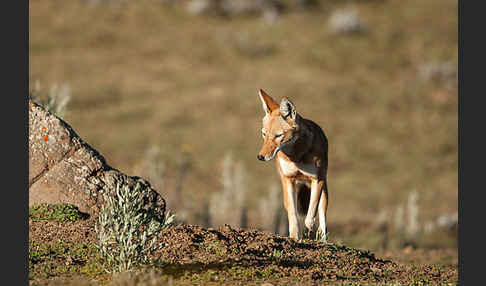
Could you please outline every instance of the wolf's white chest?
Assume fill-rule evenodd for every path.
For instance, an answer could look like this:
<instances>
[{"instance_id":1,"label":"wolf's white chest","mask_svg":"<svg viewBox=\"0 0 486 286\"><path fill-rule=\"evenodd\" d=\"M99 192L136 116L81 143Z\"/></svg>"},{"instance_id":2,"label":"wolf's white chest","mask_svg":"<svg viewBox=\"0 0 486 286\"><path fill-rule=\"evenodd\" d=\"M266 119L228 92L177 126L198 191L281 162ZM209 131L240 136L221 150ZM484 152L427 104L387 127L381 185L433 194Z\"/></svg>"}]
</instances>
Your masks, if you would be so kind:
<instances>
[{"instance_id":1,"label":"wolf's white chest","mask_svg":"<svg viewBox=\"0 0 486 286\"><path fill-rule=\"evenodd\" d=\"M317 178L317 167L316 167L312 164L298 164L279 158L279 162L282 173L286 176L294 176L299 174L300 173L306 176Z\"/></svg>"}]
</instances>

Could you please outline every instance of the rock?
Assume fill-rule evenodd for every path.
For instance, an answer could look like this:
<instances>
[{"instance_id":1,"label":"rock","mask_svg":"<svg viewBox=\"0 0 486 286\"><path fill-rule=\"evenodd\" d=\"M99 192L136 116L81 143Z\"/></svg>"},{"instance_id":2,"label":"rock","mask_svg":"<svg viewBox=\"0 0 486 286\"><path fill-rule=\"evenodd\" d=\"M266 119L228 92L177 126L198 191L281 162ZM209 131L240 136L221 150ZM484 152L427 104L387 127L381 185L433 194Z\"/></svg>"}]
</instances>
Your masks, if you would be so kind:
<instances>
[{"instance_id":1,"label":"rock","mask_svg":"<svg viewBox=\"0 0 486 286\"><path fill-rule=\"evenodd\" d=\"M284 7L280 0L192 0L187 3L186 10L192 14L223 15L229 16L244 15L265 15L267 12L267 17L274 17L282 11Z\"/></svg>"},{"instance_id":2,"label":"rock","mask_svg":"<svg viewBox=\"0 0 486 286\"><path fill-rule=\"evenodd\" d=\"M222 12L220 8L219 1L211 0L193 0L189 2L188 3L186 8L189 13L194 14L209 14L207 15L216 14L221 14L221 11Z\"/></svg>"},{"instance_id":3,"label":"rock","mask_svg":"<svg viewBox=\"0 0 486 286\"><path fill-rule=\"evenodd\" d=\"M436 61L434 62L425 62L419 66L419 74L422 79L426 81L446 82L448 87L456 87L458 80L458 66L457 62L451 61Z\"/></svg>"},{"instance_id":4,"label":"rock","mask_svg":"<svg viewBox=\"0 0 486 286\"><path fill-rule=\"evenodd\" d=\"M357 34L365 32L367 30L367 26L361 19L358 14L356 9L352 8L345 8L338 10L334 11L330 16L328 25L331 32L338 34L352 34L357 33Z\"/></svg>"},{"instance_id":5,"label":"rock","mask_svg":"<svg viewBox=\"0 0 486 286\"><path fill-rule=\"evenodd\" d=\"M271 0L221 0L221 7L228 15L261 14L268 10L277 10L283 6L279 1Z\"/></svg>"},{"instance_id":6,"label":"rock","mask_svg":"<svg viewBox=\"0 0 486 286\"><path fill-rule=\"evenodd\" d=\"M161 214L165 214L165 200L151 187L150 183L138 177L130 176L122 173L106 164L105 158L80 138L68 124L36 103L29 99L29 206L45 203L68 203L77 206L80 211L93 215L97 214L104 202L103 194L113 195L116 189L117 184L127 184L134 187L138 182L148 192L146 208L154 208Z\"/></svg>"}]
</instances>

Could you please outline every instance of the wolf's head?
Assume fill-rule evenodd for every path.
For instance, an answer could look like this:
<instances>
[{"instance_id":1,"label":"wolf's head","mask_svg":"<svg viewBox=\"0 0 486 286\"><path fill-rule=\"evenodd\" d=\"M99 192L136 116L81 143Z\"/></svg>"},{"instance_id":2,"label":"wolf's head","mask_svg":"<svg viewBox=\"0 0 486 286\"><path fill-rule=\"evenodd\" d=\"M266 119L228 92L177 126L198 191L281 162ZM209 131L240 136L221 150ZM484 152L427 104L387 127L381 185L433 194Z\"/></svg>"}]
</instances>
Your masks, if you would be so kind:
<instances>
[{"instance_id":1,"label":"wolf's head","mask_svg":"<svg viewBox=\"0 0 486 286\"><path fill-rule=\"evenodd\" d=\"M299 127L297 123L297 115L295 107L291 101L286 97L282 97L280 104L278 103L261 89L259 91L259 96L262 103L265 114L262 121L263 125L262 134L264 141L263 145L257 157L261 161L271 161L281 149L291 145L298 139L298 135Z\"/></svg>"}]
</instances>

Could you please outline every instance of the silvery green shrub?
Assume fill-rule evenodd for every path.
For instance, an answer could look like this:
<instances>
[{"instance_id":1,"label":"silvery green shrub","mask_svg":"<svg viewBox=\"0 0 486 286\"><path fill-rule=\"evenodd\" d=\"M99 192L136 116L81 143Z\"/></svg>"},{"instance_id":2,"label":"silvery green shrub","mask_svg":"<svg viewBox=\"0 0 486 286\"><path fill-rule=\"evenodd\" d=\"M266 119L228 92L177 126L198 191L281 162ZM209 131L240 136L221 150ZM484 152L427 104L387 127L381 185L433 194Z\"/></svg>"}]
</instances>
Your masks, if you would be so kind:
<instances>
[{"instance_id":1,"label":"silvery green shrub","mask_svg":"<svg viewBox=\"0 0 486 286\"><path fill-rule=\"evenodd\" d=\"M150 264L149 254L154 251L162 248L165 245L156 245L157 235L166 228L173 223L175 216L170 214L170 211L162 215L158 214L153 210L144 208L144 203L145 199L148 195L149 190L142 188L139 182L133 189L126 185L117 184L116 192L114 196L104 195L106 204L102 206L102 209L99 216L99 224L95 225L98 238L98 248L102 256L105 260L105 268L107 272L122 272L142 264ZM162 222L158 218L163 217Z\"/></svg>"},{"instance_id":2,"label":"silvery green shrub","mask_svg":"<svg viewBox=\"0 0 486 286\"><path fill-rule=\"evenodd\" d=\"M71 88L69 84L64 84L60 85L56 84L52 85L48 93L41 89L39 81L36 81L33 89L31 95L31 99L36 102L42 106L50 112L63 119L67 110L67 105L71 98Z\"/></svg>"}]
</instances>

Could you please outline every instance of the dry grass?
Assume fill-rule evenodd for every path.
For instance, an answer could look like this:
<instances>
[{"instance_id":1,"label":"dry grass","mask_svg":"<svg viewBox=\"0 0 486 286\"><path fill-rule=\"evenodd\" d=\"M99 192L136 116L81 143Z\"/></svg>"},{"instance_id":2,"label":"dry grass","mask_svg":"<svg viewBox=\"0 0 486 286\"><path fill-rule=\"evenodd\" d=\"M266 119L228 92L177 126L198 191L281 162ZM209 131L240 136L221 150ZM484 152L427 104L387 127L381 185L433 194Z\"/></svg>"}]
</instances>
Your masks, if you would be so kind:
<instances>
[{"instance_id":1,"label":"dry grass","mask_svg":"<svg viewBox=\"0 0 486 286\"><path fill-rule=\"evenodd\" d=\"M419 191L422 221L457 210L457 141L457 91L454 84L440 80L424 80L420 75L421 66L430 62L457 62L457 1L448 0L372 1L323 1L320 10L308 12L288 12L274 25L266 25L257 18L248 17L228 19L187 15L184 9L146 0L130 1L122 5L89 5L87 1L44 0L30 2L30 83L40 80L46 86L59 82L69 82L72 91L67 120L82 138L104 155L110 165L132 175L136 166L151 146L159 146L165 165L166 184L177 175L177 163L183 151L190 150L192 161L182 192L197 201L220 189L220 165L225 153L233 149L234 159L247 167L249 207L249 226L258 219L259 199L265 197L270 184L279 180L273 163L265 164L255 160L261 142L260 134L262 111L257 95L258 88L263 88L276 97L289 96L303 116L319 123L329 137L329 175L330 203L328 215L329 224L357 219L374 221L382 209L392 209L405 202L411 190ZM327 25L331 12L352 5L368 27L365 34L338 35L330 32Z\"/></svg>"}]
</instances>

